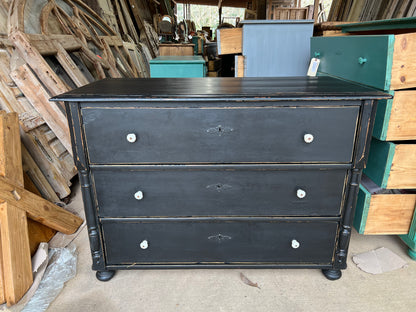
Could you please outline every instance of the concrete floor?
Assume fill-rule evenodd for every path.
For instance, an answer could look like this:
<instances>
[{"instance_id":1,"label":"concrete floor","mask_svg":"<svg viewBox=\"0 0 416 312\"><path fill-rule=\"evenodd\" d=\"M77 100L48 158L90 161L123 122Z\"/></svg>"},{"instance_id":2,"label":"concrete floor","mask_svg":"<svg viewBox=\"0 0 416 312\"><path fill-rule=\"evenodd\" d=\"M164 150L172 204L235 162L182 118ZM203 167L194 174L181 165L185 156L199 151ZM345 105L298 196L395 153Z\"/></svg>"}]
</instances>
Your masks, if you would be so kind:
<instances>
[{"instance_id":1,"label":"concrete floor","mask_svg":"<svg viewBox=\"0 0 416 312\"><path fill-rule=\"evenodd\" d=\"M127 311L179 311L183 312L208 311L281 311L285 312L296 311L367 311L416 311L416 261L412 261L406 254L407 248L397 236L363 236L354 231L351 242L347 269L343 271L343 277L337 281L328 281L318 269L261 269L243 270L235 269L225 270L221 269L191 270L142 270L118 271L110 282L99 282L91 268L91 260L86 228L80 234L72 243L76 245L78 252L78 264L76 277L68 282L61 293L50 306L48 311L58 312L63 311L98 311L102 312ZM373 276L358 269L351 259L352 255L368 251L381 247L387 247L409 263L408 267L391 272ZM257 282L261 289L245 285L240 278L241 271L252 281ZM82 205L78 191L73 204Z\"/></svg>"}]
</instances>

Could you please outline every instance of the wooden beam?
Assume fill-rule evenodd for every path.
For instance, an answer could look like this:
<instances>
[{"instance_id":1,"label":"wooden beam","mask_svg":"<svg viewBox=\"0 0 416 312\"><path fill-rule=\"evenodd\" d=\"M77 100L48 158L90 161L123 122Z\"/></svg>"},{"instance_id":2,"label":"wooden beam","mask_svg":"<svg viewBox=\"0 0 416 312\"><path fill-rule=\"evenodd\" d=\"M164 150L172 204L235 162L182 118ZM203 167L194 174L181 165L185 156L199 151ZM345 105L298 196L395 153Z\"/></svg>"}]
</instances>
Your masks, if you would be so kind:
<instances>
[{"instance_id":1,"label":"wooden beam","mask_svg":"<svg viewBox=\"0 0 416 312\"><path fill-rule=\"evenodd\" d=\"M4 281L6 302L8 306L15 304L20 300L33 283L32 268L27 223L26 212L9 203L4 202L0 204L0 227L2 251Z\"/></svg>"},{"instance_id":2,"label":"wooden beam","mask_svg":"<svg viewBox=\"0 0 416 312\"><path fill-rule=\"evenodd\" d=\"M82 222L82 219L76 216L62 208L22 188L15 185L8 180L0 176L0 198L15 206L17 206L28 213L28 217L51 228L66 234L70 234L74 233Z\"/></svg>"},{"instance_id":3,"label":"wooden beam","mask_svg":"<svg viewBox=\"0 0 416 312\"><path fill-rule=\"evenodd\" d=\"M18 113L11 113L7 114L3 111L0 111L0 176L6 177L18 185L23 187L24 183L22 164L22 156L20 146L19 124Z\"/></svg>"},{"instance_id":4,"label":"wooden beam","mask_svg":"<svg viewBox=\"0 0 416 312\"><path fill-rule=\"evenodd\" d=\"M3 202L3 198L0 197L0 235L2 253L1 266L2 273L0 276L4 280L0 283L5 287L0 289L4 293L0 296L5 298L8 306L15 304L26 292L33 282L31 266L31 259L26 212L21 210L15 206ZM7 114L3 111L0 111L0 163L1 169L0 176L8 179L18 186L23 187L24 183L22 161L21 146L19 132L19 122L17 113L11 113Z\"/></svg>"},{"instance_id":5,"label":"wooden beam","mask_svg":"<svg viewBox=\"0 0 416 312\"><path fill-rule=\"evenodd\" d=\"M314 0L314 13L313 15L314 23L318 23L318 21L319 7L320 0Z\"/></svg>"},{"instance_id":6,"label":"wooden beam","mask_svg":"<svg viewBox=\"0 0 416 312\"><path fill-rule=\"evenodd\" d=\"M73 234L78 228L82 224L83 220L75 215L56 205L28 191L21 187L15 185L7 179L0 177L0 198L10 204L18 207L27 213L28 217L51 228L66 234Z\"/></svg>"}]
</instances>

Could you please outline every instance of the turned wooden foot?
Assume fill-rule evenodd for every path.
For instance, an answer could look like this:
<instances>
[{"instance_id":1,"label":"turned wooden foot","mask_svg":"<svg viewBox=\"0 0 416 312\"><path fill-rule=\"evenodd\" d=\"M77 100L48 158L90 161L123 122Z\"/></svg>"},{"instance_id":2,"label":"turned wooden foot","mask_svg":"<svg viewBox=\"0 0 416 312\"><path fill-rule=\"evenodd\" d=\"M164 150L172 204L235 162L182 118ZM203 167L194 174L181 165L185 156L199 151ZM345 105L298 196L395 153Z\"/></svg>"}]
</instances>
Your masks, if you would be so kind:
<instances>
[{"instance_id":1,"label":"turned wooden foot","mask_svg":"<svg viewBox=\"0 0 416 312\"><path fill-rule=\"evenodd\" d=\"M109 270L107 271L97 271L96 274L96 278L100 281L105 282L111 280L114 275L115 275L115 271L113 270Z\"/></svg>"},{"instance_id":2,"label":"turned wooden foot","mask_svg":"<svg viewBox=\"0 0 416 312\"><path fill-rule=\"evenodd\" d=\"M341 270L329 269L323 269L322 271L325 276L328 280L338 280L342 275L342 274Z\"/></svg>"}]
</instances>

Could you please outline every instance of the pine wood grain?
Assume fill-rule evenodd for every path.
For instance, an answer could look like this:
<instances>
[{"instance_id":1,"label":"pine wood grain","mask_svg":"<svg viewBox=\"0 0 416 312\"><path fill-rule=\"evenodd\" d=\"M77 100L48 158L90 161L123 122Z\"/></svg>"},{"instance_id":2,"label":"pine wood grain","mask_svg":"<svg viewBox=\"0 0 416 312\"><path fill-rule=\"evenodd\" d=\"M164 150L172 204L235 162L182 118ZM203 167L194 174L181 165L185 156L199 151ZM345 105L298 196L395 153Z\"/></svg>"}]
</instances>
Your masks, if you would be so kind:
<instances>
[{"instance_id":1,"label":"pine wood grain","mask_svg":"<svg viewBox=\"0 0 416 312\"><path fill-rule=\"evenodd\" d=\"M391 77L391 84L390 89L395 90L416 87L416 62L414 61L416 58L416 33L408 33L408 34L395 35L393 59Z\"/></svg>"},{"instance_id":2,"label":"pine wood grain","mask_svg":"<svg viewBox=\"0 0 416 312\"><path fill-rule=\"evenodd\" d=\"M244 77L244 68L245 70L244 61L244 56L242 55L237 55L236 58L235 66L236 72L236 77Z\"/></svg>"},{"instance_id":3,"label":"pine wood grain","mask_svg":"<svg viewBox=\"0 0 416 312\"><path fill-rule=\"evenodd\" d=\"M17 206L21 209L27 212L28 216L30 218L65 234L71 234L75 232L82 223L83 220L62 208L28 191L21 187L14 185L8 180L0 176L0 198L6 201L13 206Z\"/></svg>"},{"instance_id":4,"label":"pine wood grain","mask_svg":"<svg viewBox=\"0 0 416 312\"><path fill-rule=\"evenodd\" d=\"M20 146L19 122L17 113L11 113L7 114L3 111L0 111L0 176L6 177L18 185L22 186L24 185L22 165L22 156Z\"/></svg>"},{"instance_id":5,"label":"pine wood grain","mask_svg":"<svg viewBox=\"0 0 416 312\"><path fill-rule=\"evenodd\" d=\"M412 220L416 202L416 194L376 194L371 196L371 200L366 223L364 234L407 234Z\"/></svg>"},{"instance_id":6,"label":"pine wood grain","mask_svg":"<svg viewBox=\"0 0 416 312\"><path fill-rule=\"evenodd\" d=\"M57 105L49 102L49 95L35 76L27 64L25 64L16 68L11 74L11 76L16 84L30 102L43 118L71 155L72 151L68 125L66 117Z\"/></svg>"},{"instance_id":7,"label":"pine wood grain","mask_svg":"<svg viewBox=\"0 0 416 312\"><path fill-rule=\"evenodd\" d=\"M395 92L387 130L386 140L390 141L399 140L416 140L416 90L402 90Z\"/></svg>"},{"instance_id":8,"label":"pine wood grain","mask_svg":"<svg viewBox=\"0 0 416 312\"><path fill-rule=\"evenodd\" d=\"M218 53L219 55L230 54L237 54L242 53L242 28L225 28L217 30L217 35Z\"/></svg>"},{"instance_id":9,"label":"pine wood grain","mask_svg":"<svg viewBox=\"0 0 416 312\"><path fill-rule=\"evenodd\" d=\"M389 176L387 184L387 189L411 189L416 188L416 144L399 144L395 146L395 151Z\"/></svg>"},{"instance_id":10,"label":"pine wood grain","mask_svg":"<svg viewBox=\"0 0 416 312\"><path fill-rule=\"evenodd\" d=\"M28 219L28 230L30 250L31 256L33 256L41 242L47 242L55 235L56 231L38 222ZM24 177L24 183L25 189L41 197L41 194L32 181L29 176L25 172Z\"/></svg>"},{"instance_id":11,"label":"pine wood grain","mask_svg":"<svg viewBox=\"0 0 416 312\"><path fill-rule=\"evenodd\" d=\"M0 203L0 214L2 250L2 254L3 258L5 294L7 305L10 306L18 302L30 287L33 282L28 233L27 225L26 212L8 203Z\"/></svg>"},{"instance_id":12,"label":"pine wood grain","mask_svg":"<svg viewBox=\"0 0 416 312\"><path fill-rule=\"evenodd\" d=\"M183 56L190 56L194 55L194 44L160 44L159 49L159 55L162 56L168 56L172 55Z\"/></svg>"}]
</instances>

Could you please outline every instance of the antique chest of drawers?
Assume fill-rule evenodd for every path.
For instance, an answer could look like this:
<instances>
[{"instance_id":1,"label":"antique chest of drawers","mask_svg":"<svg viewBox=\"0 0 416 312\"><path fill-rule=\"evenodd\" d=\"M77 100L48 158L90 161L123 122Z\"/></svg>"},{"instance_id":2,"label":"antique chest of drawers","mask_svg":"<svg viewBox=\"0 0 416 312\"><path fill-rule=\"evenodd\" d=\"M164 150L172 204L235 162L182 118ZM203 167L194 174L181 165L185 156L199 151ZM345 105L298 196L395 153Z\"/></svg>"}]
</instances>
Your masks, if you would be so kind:
<instances>
[{"instance_id":1,"label":"antique chest of drawers","mask_svg":"<svg viewBox=\"0 0 416 312\"><path fill-rule=\"evenodd\" d=\"M389 96L376 90L328 77L292 77L288 78L245 78L111 79L99 81L57 97L54 101L65 101L73 146L73 151L81 182L94 270L100 280L109 280L117 269L176 268L289 268L321 268L329 279L337 279L345 267L353 213L361 175L367 156L376 100Z\"/></svg>"}]
</instances>

